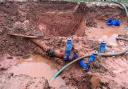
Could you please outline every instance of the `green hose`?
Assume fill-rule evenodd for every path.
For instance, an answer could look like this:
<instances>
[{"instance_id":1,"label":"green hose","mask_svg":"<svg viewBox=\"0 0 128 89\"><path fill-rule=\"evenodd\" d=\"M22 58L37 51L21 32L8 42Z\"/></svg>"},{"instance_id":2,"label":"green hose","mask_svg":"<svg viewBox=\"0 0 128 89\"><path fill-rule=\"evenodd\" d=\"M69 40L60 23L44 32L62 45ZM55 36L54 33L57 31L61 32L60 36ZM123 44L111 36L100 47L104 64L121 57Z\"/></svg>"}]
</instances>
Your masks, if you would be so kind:
<instances>
[{"instance_id":1,"label":"green hose","mask_svg":"<svg viewBox=\"0 0 128 89\"><path fill-rule=\"evenodd\" d=\"M72 64L84 58L86 58L90 56L90 54L86 55L85 55L72 61L66 65L62 67L59 71L57 71L51 79L51 81L55 79L56 79L57 76L65 69Z\"/></svg>"},{"instance_id":2,"label":"green hose","mask_svg":"<svg viewBox=\"0 0 128 89\"><path fill-rule=\"evenodd\" d=\"M85 55L74 60L64 66L58 71L55 73L51 79L51 81L55 79L57 78L55 77L58 77L61 72L68 67L74 63L84 58L86 58L90 57L91 54L86 54L88 55ZM124 55L126 53L127 55L128 49L127 47L126 50L120 51L122 52L112 53L100 53L100 54L96 52L95 54L94 52L94 55L99 56L106 57L110 57L115 56Z\"/></svg>"}]
</instances>

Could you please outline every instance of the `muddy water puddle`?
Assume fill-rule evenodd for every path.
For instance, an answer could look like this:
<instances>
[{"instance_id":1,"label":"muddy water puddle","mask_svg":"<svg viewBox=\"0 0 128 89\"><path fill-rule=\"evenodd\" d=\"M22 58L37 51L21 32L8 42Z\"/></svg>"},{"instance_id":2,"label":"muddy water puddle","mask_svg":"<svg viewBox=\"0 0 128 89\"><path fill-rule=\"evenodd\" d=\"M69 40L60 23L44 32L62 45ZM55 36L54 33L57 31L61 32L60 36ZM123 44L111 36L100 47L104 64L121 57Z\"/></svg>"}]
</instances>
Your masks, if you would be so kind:
<instances>
[{"instance_id":1,"label":"muddy water puddle","mask_svg":"<svg viewBox=\"0 0 128 89\"><path fill-rule=\"evenodd\" d=\"M12 73L14 73L16 75L23 74L28 75L32 77L43 77L47 79L50 85L50 86L55 87L59 87L63 85L65 85L65 84L64 80L60 77L59 77L55 80L54 81L50 81L50 80L54 73L58 72L57 71L54 64L50 61L50 59L45 58L39 55L33 55L28 58L26 59L21 58L20 60L16 66L11 66L13 67L9 68L7 72Z\"/></svg>"}]
</instances>

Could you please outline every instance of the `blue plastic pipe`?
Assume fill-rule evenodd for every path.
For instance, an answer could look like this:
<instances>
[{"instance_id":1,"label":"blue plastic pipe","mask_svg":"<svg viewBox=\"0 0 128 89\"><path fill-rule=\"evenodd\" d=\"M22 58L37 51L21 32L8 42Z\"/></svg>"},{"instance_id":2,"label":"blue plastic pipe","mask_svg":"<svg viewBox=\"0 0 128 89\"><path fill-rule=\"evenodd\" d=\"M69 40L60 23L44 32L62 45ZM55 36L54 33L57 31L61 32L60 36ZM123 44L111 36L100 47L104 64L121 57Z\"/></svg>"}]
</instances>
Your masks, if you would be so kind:
<instances>
[{"instance_id":1,"label":"blue plastic pipe","mask_svg":"<svg viewBox=\"0 0 128 89\"><path fill-rule=\"evenodd\" d=\"M89 58L88 62L86 63L85 64L84 59L81 59L79 62L79 66L84 70L87 72L89 71L90 65L91 63L95 61L95 57L93 53Z\"/></svg>"},{"instance_id":2,"label":"blue plastic pipe","mask_svg":"<svg viewBox=\"0 0 128 89\"><path fill-rule=\"evenodd\" d=\"M64 57L64 61L68 61L69 59L70 53L71 55L72 46L72 42L70 38L68 38L66 43L66 47Z\"/></svg>"},{"instance_id":3,"label":"blue plastic pipe","mask_svg":"<svg viewBox=\"0 0 128 89\"><path fill-rule=\"evenodd\" d=\"M84 63L84 59L81 59L79 62L79 66L84 70L88 72L90 67L89 68L89 64L88 63Z\"/></svg>"},{"instance_id":4,"label":"blue plastic pipe","mask_svg":"<svg viewBox=\"0 0 128 89\"><path fill-rule=\"evenodd\" d=\"M76 53L74 53L72 60L73 58L73 60L78 58L78 54Z\"/></svg>"},{"instance_id":5,"label":"blue plastic pipe","mask_svg":"<svg viewBox=\"0 0 128 89\"><path fill-rule=\"evenodd\" d=\"M89 58L88 63L90 64L95 61L95 55L93 53Z\"/></svg>"}]
</instances>

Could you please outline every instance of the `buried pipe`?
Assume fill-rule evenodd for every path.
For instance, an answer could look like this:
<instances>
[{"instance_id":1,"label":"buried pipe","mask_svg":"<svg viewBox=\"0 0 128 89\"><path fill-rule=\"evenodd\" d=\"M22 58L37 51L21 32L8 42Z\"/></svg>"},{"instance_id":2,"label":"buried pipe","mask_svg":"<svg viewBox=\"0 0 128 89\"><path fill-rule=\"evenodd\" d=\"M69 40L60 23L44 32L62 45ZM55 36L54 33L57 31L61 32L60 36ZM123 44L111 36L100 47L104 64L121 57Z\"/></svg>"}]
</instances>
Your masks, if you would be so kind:
<instances>
[{"instance_id":1,"label":"buried pipe","mask_svg":"<svg viewBox=\"0 0 128 89\"><path fill-rule=\"evenodd\" d=\"M49 47L44 43L42 43L37 39L44 36L28 36L20 34L14 34L8 33L8 35L18 37L26 38L30 40L32 42L39 47L44 51L46 52L47 56L52 57L56 57L62 59L64 58L65 51L63 50L57 49L55 50ZM78 56L81 56L85 54L82 52L78 52L73 46L72 49L73 53L78 53ZM75 57L76 55L73 56ZM75 58L74 58L74 59L75 59Z\"/></svg>"},{"instance_id":2,"label":"buried pipe","mask_svg":"<svg viewBox=\"0 0 128 89\"><path fill-rule=\"evenodd\" d=\"M81 60L81 59L90 57L91 54L87 54L74 60L62 67L59 71L55 73L51 79L51 81L55 79L57 78L55 77L58 77L61 72L62 74L62 71L66 69L68 67L76 62ZM101 54L97 53L94 53L95 56L110 57L123 55L128 52L128 49L125 50L120 52L114 53L99 53Z\"/></svg>"},{"instance_id":3,"label":"buried pipe","mask_svg":"<svg viewBox=\"0 0 128 89\"><path fill-rule=\"evenodd\" d=\"M56 49L58 50L54 50L49 47L44 43L45 44L40 43L38 40L34 39L30 39L31 41L39 47L46 52L47 56L52 57L62 58L61 59L64 57L64 51L62 50Z\"/></svg>"},{"instance_id":4,"label":"buried pipe","mask_svg":"<svg viewBox=\"0 0 128 89\"><path fill-rule=\"evenodd\" d=\"M63 50L57 49L55 50L49 47L44 43L45 44L40 43L37 39L30 39L31 41L39 47L46 52L47 56L52 57L54 57L62 59L64 58L65 51ZM75 53L78 53L78 56L81 56L85 53L81 52L78 52L73 46L72 49L73 54L74 52L73 59L76 59L76 57ZM72 54L72 53L71 52L71 54Z\"/></svg>"},{"instance_id":5,"label":"buried pipe","mask_svg":"<svg viewBox=\"0 0 128 89\"><path fill-rule=\"evenodd\" d=\"M27 38L39 47L43 50L49 55L47 56L61 58L61 60L64 56L64 51L63 50L59 50L58 48L58 50L54 50L49 47L44 43L40 43L39 39L38 41L37 39L41 37L44 37L42 36L28 36L20 34L16 34L8 33L8 35L18 37Z\"/></svg>"}]
</instances>

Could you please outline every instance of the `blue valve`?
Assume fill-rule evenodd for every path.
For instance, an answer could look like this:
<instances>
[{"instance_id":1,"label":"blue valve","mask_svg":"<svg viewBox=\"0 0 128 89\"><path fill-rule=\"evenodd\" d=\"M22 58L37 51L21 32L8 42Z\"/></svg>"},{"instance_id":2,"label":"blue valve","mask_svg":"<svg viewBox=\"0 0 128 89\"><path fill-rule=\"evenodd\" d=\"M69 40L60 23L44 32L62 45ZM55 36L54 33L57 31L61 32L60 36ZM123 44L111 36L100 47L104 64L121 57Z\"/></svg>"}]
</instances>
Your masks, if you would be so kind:
<instances>
[{"instance_id":1,"label":"blue valve","mask_svg":"<svg viewBox=\"0 0 128 89\"><path fill-rule=\"evenodd\" d=\"M120 26L120 22L121 23L119 20L115 20L111 18L107 20L106 19L106 24L109 26Z\"/></svg>"},{"instance_id":2,"label":"blue valve","mask_svg":"<svg viewBox=\"0 0 128 89\"><path fill-rule=\"evenodd\" d=\"M100 53L104 53L106 50L106 43L104 41L100 43L99 46L98 52Z\"/></svg>"},{"instance_id":3,"label":"blue valve","mask_svg":"<svg viewBox=\"0 0 128 89\"><path fill-rule=\"evenodd\" d=\"M88 72L90 67L88 63L84 63L84 59L81 59L79 62L79 66L84 70L87 72Z\"/></svg>"},{"instance_id":4,"label":"blue valve","mask_svg":"<svg viewBox=\"0 0 128 89\"><path fill-rule=\"evenodd\" d=\"M95 61L95 56L96 55L92 54L89 59L88 62L89 64Z\"/></svg>"},{"instance_id":5,"label":"blue valve","mask_svg":"<svg viewBox=\"0 0 128 89\"><path fill-rule=\"evenodd\" d=\"M66 43L66 47L64 57L64 61L68 61L69 59L70 53L71 55L72 46L72 42L70 38L68 38Z\"/></svg>"}]
</instances>

